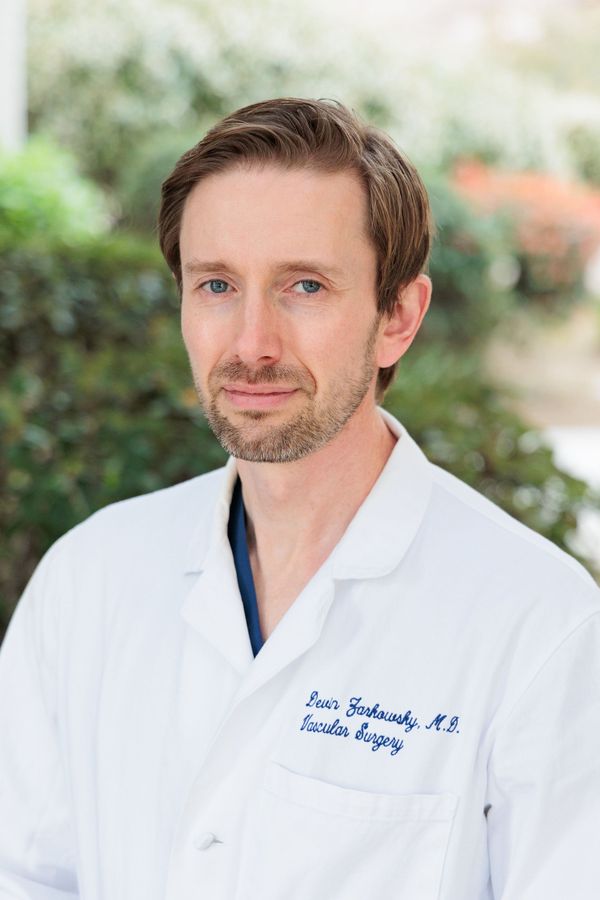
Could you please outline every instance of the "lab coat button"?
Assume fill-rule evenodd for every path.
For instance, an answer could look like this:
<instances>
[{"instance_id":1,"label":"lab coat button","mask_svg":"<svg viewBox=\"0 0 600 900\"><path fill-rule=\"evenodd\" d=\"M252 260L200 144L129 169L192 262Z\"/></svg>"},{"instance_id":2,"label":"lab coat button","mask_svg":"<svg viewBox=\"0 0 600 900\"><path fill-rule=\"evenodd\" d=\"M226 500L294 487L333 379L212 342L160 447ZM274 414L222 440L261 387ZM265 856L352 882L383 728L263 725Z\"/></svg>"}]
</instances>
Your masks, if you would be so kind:
<instances>
[{"instance_id":1,"label":"lab coat button","mask_svg":"<svg viewBox=\"0 0 600 900\"><path fill-rule=\"evenodd\" d=\"M196 849L201 850L206 850L209 846L216 841L216 837L213 833L209 832L205 832L196 836L194 840L194 845Z\"/></svg>"}]
</instances>

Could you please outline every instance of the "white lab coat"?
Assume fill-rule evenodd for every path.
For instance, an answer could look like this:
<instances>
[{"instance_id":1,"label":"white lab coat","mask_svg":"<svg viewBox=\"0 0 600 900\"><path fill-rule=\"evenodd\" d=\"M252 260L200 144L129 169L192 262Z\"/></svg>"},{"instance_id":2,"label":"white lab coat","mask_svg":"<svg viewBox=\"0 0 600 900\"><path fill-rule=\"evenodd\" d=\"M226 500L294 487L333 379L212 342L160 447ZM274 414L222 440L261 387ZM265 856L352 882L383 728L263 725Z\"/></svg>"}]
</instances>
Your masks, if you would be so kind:
<instances>
[{"instance_id":1,"label":"white lab coat","mask_svg":"<svg viewBox=\"0 0 600 900\"><path fill-rule=\"evenodd\" d=\"M105 508L59 539L41 561L13 616L0 656L0 898L18 900L453 900L593 900L600 883L600 593L583 567L455 478L431 464L397 421L384 413L399 440L384 470L337 547L253 659L226 531L236 461L216 472Z\"/></svg>"}]
</instances>

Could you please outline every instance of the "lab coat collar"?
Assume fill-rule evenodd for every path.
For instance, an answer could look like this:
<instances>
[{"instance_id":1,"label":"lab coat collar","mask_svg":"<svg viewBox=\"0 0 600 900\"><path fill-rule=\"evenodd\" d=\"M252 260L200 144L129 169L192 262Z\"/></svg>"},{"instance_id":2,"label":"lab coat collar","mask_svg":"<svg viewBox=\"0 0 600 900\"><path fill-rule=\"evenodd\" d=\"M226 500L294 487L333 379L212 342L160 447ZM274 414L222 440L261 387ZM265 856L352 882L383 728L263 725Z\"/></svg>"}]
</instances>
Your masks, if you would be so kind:
<instances>
[{"instance_id":1,"label":"lab coat collar","mask_svg":"<svg viewBox=\"0 0 600 900\"><path fill-rule=\"evenodd\" d=\"M218 547L228 540L227 533L230 506L237 475L237 465L235 457L229 457L225 466L208 476L211 480L208 491L203 492L197 511L196 523L191 534L185 557L185 574L202 572L206 567L207 562L217 551Z\"/></svg>"},{"instance_id":2,"label":"lab coat collar","mask_svg":"<svg viewBox=\"0 0 600 900\"><path fill-rule=\"evenodd\" d=\"M431 491L432 480L430 463L414 440L399 421L380 406L379 413L398 440L381 474L330 557L334 577L339 579L370 577L386 574L398 564L412 541L425 514ZM238 472L236 459L230 456L225 466L214 474L210 491L204 496L196 524L187 547L185 573L204 572L209 561L217 556L225 543L228 548L227 528L231 499Z\"/></svg>"},{"instance_id":3,"label":"lab coat collar","mask_svg":"<svg viewBox=\"0 0 600 900\"><path fill-rule=\"evenodd\" d=\"M430 464L403 426L390 414L380 408L380 413L398 440L380 476L316 578L311 581L279 624L256 658L251 682L254 687L306 650L317 640L333 597L335 580L377 577L388 573L399 564L416 534L425 514L431 490ZM217 649L241 673L245 673L254 661L227 531L230 504L237 473L236 461L231 457L225 467L214 475L205 494L188 550L186 573L202 573L185 599L181 612L183 617Z\"/></svg>"},{"instance_id":4,"label":"lab coat collar","mask_svg":"<svg viewBox=\"0 0 600 900\"><path fill-rule=\"evenodd\" d=\"M355 515L331 556L333 578L340 579L368 578L386 575L397 566L407 551L415 536L425 515L432 488L431 465L419 447L399 421L380 407L379 413L398 440L377 481Z\"/></svg>"}]
</instances>

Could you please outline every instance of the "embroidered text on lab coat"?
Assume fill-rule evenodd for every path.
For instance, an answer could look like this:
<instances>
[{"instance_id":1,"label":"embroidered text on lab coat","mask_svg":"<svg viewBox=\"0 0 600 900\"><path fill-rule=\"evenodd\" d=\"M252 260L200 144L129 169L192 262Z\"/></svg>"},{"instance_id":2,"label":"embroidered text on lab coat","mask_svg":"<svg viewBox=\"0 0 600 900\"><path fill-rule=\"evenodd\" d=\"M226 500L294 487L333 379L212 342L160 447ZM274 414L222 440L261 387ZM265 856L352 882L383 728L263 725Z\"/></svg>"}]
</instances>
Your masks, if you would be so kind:
<instances>
[{"instance_id":1,"label":"embroidered text on lab coat","mask_svg":"<svg viewBox=\"0 0 600 900\"><path fill-rule=\"evenodd\" d=\"M360 695L350 697L347 701L341 701L335 697L320 697L318 690L313 690L304 706L318 710L341 710L342 712L331 721L321 718L312 712L304 715L299 730L308 733L318 733L344 739L351 739L369 745L373 752L387 747L391 756L396 756L405 746L404 739L392 734L375 731L368 719L380 720L403 730L404 735L422 727L418 716L410 709L403 711L385 710L378 701L370 705L364 702ZM425 730L435 733L459 734L460 716L437 712L431 719L423 719ZM364 719L357 724L356 719Z\"/></svg>"}]
</instances>

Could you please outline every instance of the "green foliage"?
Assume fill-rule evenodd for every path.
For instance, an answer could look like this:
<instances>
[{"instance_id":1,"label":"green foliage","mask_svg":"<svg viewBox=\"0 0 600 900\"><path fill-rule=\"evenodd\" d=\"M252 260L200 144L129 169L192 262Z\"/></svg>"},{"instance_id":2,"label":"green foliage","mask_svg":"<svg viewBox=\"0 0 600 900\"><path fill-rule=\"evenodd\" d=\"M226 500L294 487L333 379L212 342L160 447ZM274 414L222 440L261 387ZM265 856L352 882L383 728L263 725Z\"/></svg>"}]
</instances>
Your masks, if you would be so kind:
<instances>
[{"instance_id":1,"label":"green foliage","mask_svg":"<svg viewBox=\"0 0 600 900\"><path fill-rule=\"evenodd\" d=\"M0 495L0 577L4 621L38 559L57 537L95 510L115 500L157 489L219 466L226 458L209 431L199 408L179 330L179 301L174 284L155 247L130 239L104 238L73 246L18 242L2 251L0 290L0 366L7 374L0 386L0 427L4 465ZM458 359L444 344L421 337L422 350L410 352L387 404L415 435L430 456L562 546L586 496L584 485L557 472L547 451L535 446L536 440L518 420L504 410L495 389L480 381L476 360L463 353Z\"/></svg>"},{"instance_id":2,"label":"green foliage","mask_svg":"<svg viewBox=\"0 0 600 900\"><path fill-rule=\"evenodd\" d=\"M596 186L600 186L600 119L593 124L585 123L576 124L566 135L567 143L576 162L578 171L583 179Z\"/></svg>"},{"instance_id":3,"label":"green foliage","mask_svg":"<svg viewBox=\"0 0 600 900\"><path fill-rule=\"evenodd\" d=\"M569 552L579 513L586 507L599 508L600 499L585 483L558 470L554 464L552 451L539 434L508 409L505 395L481 376L481 366L475 353L460 354L445 347L424 344L419 342L401 362L397 379L386 396L385 406L400 419L431 460L472 486L510 514Z\"/></svg>"},{"instance_id":4,"label":"green foliage","mask_svg":"<svg viewBox=\"0 0 600 900\"><path fill-rule=\"evenodd\" d=\"M174 284L153 248L123 239L105 239L73 247L58 245L46 250L38 245L22 245L3 251L0 293L0 366L7 374L0 386L0 428L5 466L0 493L0 530L4 536L0 552L0 571L5 617L37 560L52 541L77 522L107 503L185 479L222 463L225 456L206 429L190 384L187 361L179 333L178 301Z\"/></svg>"},{"instance_id":5,"label":"green foliage","mask_svg":"<svg viewBox=\"0 0 600 900\"><path fill-rule=\"evenodd\" d=\"M0 153L0 241L28 239L35 235L46 236L71 242L77 242L104 232L109 224L108 208L101 192L96 186L79 175L72 157L47 140L37 137L30 140L24 151L14 154Z\"/></svg>"},{"instance_id":6,"label":"green foliage","mask_svg":"<svg viewBox=\"0 0 600 900\"><path fill-rule=\"evenodd\" d=\"M511 240L511 230L506 217L477 215L449 185L447 180L439 174L429 173L424 176L431 204L437 232L433 244L429 270L435 287L431 305L421 331L427 340L451 341L463 345L478 343L487 338L493 328L513 307L513 295L493 281L492 276L494 261L506 254Z\"/></svg>"},{"instance_id":7,"label":"green foliage","mask_svg":"<svg viewBox=\"0 0 600 900\"><path fill-rule=\"evenodd\" d=\"M374 11L372 21L381 20L381 28L364 28L364 19L350 15L335 17L329 4L281 4L274 0L220 0L219 5L205 0L108 0L96 5L83 0L30 0L28 22L29 123L32 131L43 131L75 152L86 173L111 190L118 190L120 175L155 140L171 133L200 132L206 123L244 104L268 97L289 95L338 98L387 130L420 166L427 164L446 169L463 156L476 157L511 169L536 168L574 177L596 178L600 101L597 90L596 37L599 11L556 9L556 26L527 43L498 37L495 17L474 11L482 30L481 44L464 51L444 29L430 29L431 15L407 16L402 26L412 32L398 52L398 27L385 27L387 16L400 20L397 11ZM568 16L568 41L560 39L563 17Z\"/></svg>"},{"instance_id":8,"label":"green foliage","mask_svg":"<svg viewBox=\"0 0 600 900\"><path fill-rule=\"evenodd\" d=\"M92 6L85 0L31 0L31 13L28 18L29 123L31 131L47 133L73 150L88 175L111 191L117 188L124 169L134 166L139 152L144 159L152 142L170 135L195 132L199 140L203 126L244 103L291 92L289 74L314 73L322 68L318 50L310 53L310 40L302 40L307 28L302 22L302 14L292 13L293 31L284 40L274 24L278 16L286 20L291 16L279 10L276 0L240 4L233 0L222 0L218 5L206 0L181 0L176 5L162 0L109 0ZM317 29L309 28L312 38Z\"/></svg>"},{"instance_id":9,"label":"green foliage","mask_svg":"<svg viewBox=\"0 0 600 900\"><path fill-rule=\"evenodd\" d=\"M206 129L198 128L197 132L179 133L167 133L153 137L138 147L130 159L125 161L118 175L117 192L122 208L119 226L140 233L151 234L156 226L160 201L160 190L163 180L169 175L180 156L198 142Z\"/></svg>"}]
</instances>

